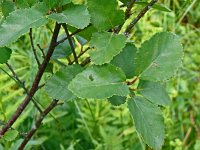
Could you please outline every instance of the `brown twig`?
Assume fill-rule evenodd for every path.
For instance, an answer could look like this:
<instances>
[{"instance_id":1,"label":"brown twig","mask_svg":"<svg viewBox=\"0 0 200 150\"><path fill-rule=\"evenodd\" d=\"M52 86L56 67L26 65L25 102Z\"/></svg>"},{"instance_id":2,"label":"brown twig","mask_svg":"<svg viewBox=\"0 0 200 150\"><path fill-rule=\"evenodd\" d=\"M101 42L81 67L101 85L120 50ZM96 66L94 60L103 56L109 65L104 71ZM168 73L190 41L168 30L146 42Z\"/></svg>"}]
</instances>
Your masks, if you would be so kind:
<instances>
[{"instance_id":1,"label":"brown twig","mask_svg":"<svg viewBox=\"0 0 200 150\"><path fill-rule=\"evenodd\" d=\"M44 51L41 47L40 44L37 44L37 46L42 53L44 59L45 55Z\"/></svg>"},{"instance_id":2,"label":"brown twig","mask_svg":"<svg viewBox=\"0 0 200 150\"><path fill-rule=\"evenodd\" d=\"M151 7L159 0L152 0L147 6L143 8L136 18L130 23L126 29L124 34L127 36L128 36L131 31L131 30L135 25L146 13L150 8L151 10Z\"/></svg>"},{"instance_id":3,"label":"brown twig","mask_svg":"<svg viewBox=\"0 0 200 150\"><path fill-rule=\"evenodd\" d=\"M58 105L58 100L53 100L49 106L41 113L39 117L35 123L35 127L30 130L25 137L23 141L18 149L18 150L22 150L24 149L26 145L30 140L34 134L39 128L42 124L43 119L48 115L50 111Z\"/></svg>"},{"instance_id":4,"label":"brown twig","mask_svg":"<svg viewBox=\"0 0 200 150\"><path fill-rule=\"evenodd\" d=\"M125 12L125 19L127 20L131 15L131 10L133 6L136 1L137 0L131 0L128 6L127 7L126 11Z\"/></svg>"},{"instance_id":5,"label":"brown twig","mask_svg":"<svg viewBox=\"0 0 200 150\"><path fill-rule=\"evenodd\" d=\"M45 83L44 83L40 85L39 85L37 89L38 90L44 87L45 85Z\"/></svg>"},{"instance_id":6,"label":"brown twig","mask_svg":"<svg viewBox=\"0 0 200 150\"><path fill-rule=\"evenodd\" d=\"M29 35L31 43L31 45L35 58L38 65L39 68L40 66L40 62L38 58L34 44L33 39L32 32L32 28L30 28Z\"/></svg>"},{"instance_id":7,"label":"brown twig","mask_svg":"<svg viewBox=\"0 0 200 150\"><path fill-rule=\"evenodd\" d=\"M67 36L68 37L70 38L68 38L69 44L70 46L74 57L75 63L78 64L78 59L74 46L72 39L72 37L71 37L66 24L63 23L62 25L64 29Z\"/></svg>"},{"instance_id":8,"label":"brown twig","mask_svg":"<svg viewBox=\"0 0 200 150\"><path fill-rule=\"evenodd\" d=\"M90 49L90 47L86 48L83 52L82 50L77 57L78 59ZM76 61L74 60L70 62L69 61L69 65L71 65Z\"/></svg>"},{"instance_id":9,"label":"brown twig","mask_svg":"<svg viewBox=\"0 0 200 150\"><path fill-rule=\"evenodd\" d=\"M47 66L48 62L49 62L52 55L56 46L57 42L57 40L61 25L57 23L56 23L54 31L50 44L48 51L44 59L42 64L40 66L35 78L32 86L28 95L26 96L24 100L19 106L16 111L10 119L3 127L0 131L0 137L2 137L6 132L15 122L19 117L31 100L36 92L40 81Z\"/></svg>"},{"instance_id":10,"label":"brown twig","mask_svg":"<svg viewBox=\"0 0 200 150\"><path fill-rule=\"evenodd\" d=\"M86 27L87 28L82 29L78 29L74 32L69 35L72 36L82 31L91 26L91 24ZM56 46L62 43L70 37L68 36L64 38L57 42Z\"/></svg>"},{"instance_id":11,"label":"brown twig","mask_svg":"<svg viewBox=\"0 0 200 150\"><path fill-rule=\"evenodd\" d=\"M82 68L83 67L90 63L91 61L90 57L87 57L81 64Z\"/></svg>"}]
</instances>

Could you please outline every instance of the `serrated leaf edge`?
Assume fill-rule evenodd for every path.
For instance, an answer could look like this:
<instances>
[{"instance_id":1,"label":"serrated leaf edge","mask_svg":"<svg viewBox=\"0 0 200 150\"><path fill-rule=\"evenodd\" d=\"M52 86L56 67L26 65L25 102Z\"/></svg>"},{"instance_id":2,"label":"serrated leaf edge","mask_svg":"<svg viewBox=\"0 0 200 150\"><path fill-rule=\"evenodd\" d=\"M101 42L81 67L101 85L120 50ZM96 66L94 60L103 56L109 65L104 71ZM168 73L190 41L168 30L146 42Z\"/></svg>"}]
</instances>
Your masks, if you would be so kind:
<instances>
[{"instance_id":1,"label":"serrated leaf edge","mask_svg":"<svg viewBox=\"0 0 200 150\"><path fill-rule=\"evenodd\" d=\"M86 98L79 96L75 93L74 93L73 89L72 91L70 87L69 87L72 81L68 84L68 89L77 97L81 99L86 99ZM123 70L122 69L111 64L108 64L114 66L115 68L120 70L123 74L126 79L126 76ZM122 96L123 97L124 96L125 98L125 95L120 95L114 94L111 96L103 98L106 99L110 98L115 95L118 96ZM85 71L87 70L83 70L83 71L76 75L72 80L74 80L79 74L84 72ZM122 82L119 83L122 83L127 84L124 82L126 81ZM97 64L96 66L98 66ZM91 67L93 67L92 65ZM130 91L129 90L129 92L130 92ZM89 98L88 97L88 99L89 99ZM101 99L102 99L102 98L101 97Z\"/></svg>"},{"instance_id":2,"label":"serrated leaf edge","mask_svg":"<svg viewBox=\"0 0 200 150\"><path fill-rule=\"evenodd\" d=\"M180 40L181 39L179 39L181 47L182 47L181 52L182 50L182 57L179 59L181 60L179 65L177 66L175 71L174 71L173 75L170 76L172 77L166 77L162 79L154 80L152 81L159 82L164 81L162 82L168 81L176 76L177 73L180 67L182 66L183 62L184 54L183 49L183 45ZM151 37L147 40L143 42L141 46L139 47L137 53L136 51L136 57L137 55L139 52L140 54L140 50L139 50L142 46L143 44L150 41L152 37L157 36L160 34L165 33L170 34L174 36L178 37L175 33L169 32L159 32L157 33L156 33ZM142 73L146 72L144 71L138 75L136 75L140 78L142 74ZM134 60L136 60L136 58L135 56ZM133 61L135 62L137 61Z\"/></svg>"},{"instance_id":3,"label":"serrated leaf edge","mask_svg":"<svg viewBox=\"0 0 200 150\"><path fill-rule=\"evenodd\" d=\"M112 56L111 59L103 63L95 63L92 59L91 57L91 60L94 64L99 66L110 63L114 58L116 56L122 52L127 43L125 40L125 43L123 47L122 47L120 51L119 50L117 54ZM92 39L95 33L108 33L104 31L99 31L94 33L93 32L91 39ZM118 35L124 35L122 34L117 34L113 33L113 34ZM94 52L91 52L88 54L92 53ZM124 37L126 38L125 35ZM119 68L118 66L117 68ZM121 68L120 67L120 69L121 69Z\"/></svg>"}]
</instances>

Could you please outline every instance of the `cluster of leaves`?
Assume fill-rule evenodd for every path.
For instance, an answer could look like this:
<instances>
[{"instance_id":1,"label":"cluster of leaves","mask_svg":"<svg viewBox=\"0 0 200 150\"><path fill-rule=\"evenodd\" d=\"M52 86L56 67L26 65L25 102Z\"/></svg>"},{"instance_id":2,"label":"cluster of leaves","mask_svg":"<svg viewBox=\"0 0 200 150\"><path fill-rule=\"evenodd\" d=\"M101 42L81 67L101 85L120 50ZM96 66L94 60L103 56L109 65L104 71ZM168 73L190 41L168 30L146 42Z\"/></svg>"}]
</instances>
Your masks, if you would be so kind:
<instances>
[{"instance_id":1,"label":"cluster of leaves","mask_svg":"<svg viewBox=\"0 0 200 150\"><path fill-rule=\"evenodd\" d=\"M46 25L52 21L62 24L67 24L71 31L84 29L79 35L87 39L90 50L88 53L92 64L82 67L78 64L70 65L63 67L48 79L45 86L46 93L52 98L66 101L71 101L79 99L106 99L115 106L119 106L127 101L128 108L134 120L136 129L140 134L146 143L151 147L155 149L160 149L164 142L164 122L160 108L169 104L170 100L163 86L163 82L173 77L181 64L182 52L182 46L177 36L168 32L162 32L156 34L142 44L139 48L135 46L134 42L127 39L123 33L118 34L114 33L116 28L124 24L125 18L124 11L120 9L116 0L101 0L87 0L87 3L76 5L69 0L57 1L44 0L44 2L39 2L35 0L30 2L16 1L16 4L8 2L21 9L12 10L11 8L9 13L4 13L5 18L0 27L0 56L1 54L0 63L6 63L11 55L11 50L8 45L16 41L24 34L28 32L30 28L37 28ZM72 55L73 51L63 53L63 47L58 49L58 45L55 53L61 53L63 57L54 57L54 60ZM10 8L11 5L7 6L3 2L1 7ZM74 57L74 62L79 61ZM78 40L77 36L74 40ZM67 45L70 45L68 40Z\"/></svg>"}]
</instances>

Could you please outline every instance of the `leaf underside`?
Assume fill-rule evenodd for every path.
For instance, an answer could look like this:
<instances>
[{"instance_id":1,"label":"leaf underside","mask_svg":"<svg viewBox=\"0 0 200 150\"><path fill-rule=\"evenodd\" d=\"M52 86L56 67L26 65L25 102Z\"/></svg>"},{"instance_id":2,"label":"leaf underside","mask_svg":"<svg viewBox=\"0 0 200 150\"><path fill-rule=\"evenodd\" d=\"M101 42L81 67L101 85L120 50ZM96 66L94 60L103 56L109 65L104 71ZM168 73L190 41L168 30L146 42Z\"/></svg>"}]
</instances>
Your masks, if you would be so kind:
<instances>
[{"instance_id":1,"label":"leaf underside","mask_svg":"<svg viewBox=\"0 0 200 150\"><path fill-rule=\"evenodd\" d=\"M119 106L125 103L126 101L126 97L122 96L115 95L109 98L108 99L109 102L114 106Z\"/></svg>"}]
</instances>

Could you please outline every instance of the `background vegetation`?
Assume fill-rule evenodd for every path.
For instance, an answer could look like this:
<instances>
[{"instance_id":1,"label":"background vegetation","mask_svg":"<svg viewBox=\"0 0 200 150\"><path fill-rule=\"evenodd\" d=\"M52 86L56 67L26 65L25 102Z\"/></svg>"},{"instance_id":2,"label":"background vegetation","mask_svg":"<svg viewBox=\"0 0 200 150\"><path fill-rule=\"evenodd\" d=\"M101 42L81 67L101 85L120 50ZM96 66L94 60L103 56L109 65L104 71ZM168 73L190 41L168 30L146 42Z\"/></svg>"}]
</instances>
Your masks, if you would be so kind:
<instances>
[{"instance_id":1,"label":"background vegetation","mask_svg":"<svg viewBox=\"0 0 200 150\"><path fill-rule=\"evenodd\" d=\"M200 35L200 3L196 0L163 0L162 2L172 10L171 12L164 12L153 9L142 18L133 31L132 37L137 45L144 41L157 32L162 31L170 31L179 35L182 41L185 53L182 67L177 74L177 78L171 79L166 85L172 100L170 105L163 111L165 118L166 130L165 143L163 149L170 150L188 150L192 149L199 150L200 146L200 69L200 43L199 39ZM136 150L148 148L144 145L133 127L133 123L130 114L125 106L119 107L113 107L108 101L79 100L78 101L66 103L52 111L50 115L44 120L44 124L31 141L26 149L32 148L46 150L54 149L69 150L86 150L90 149L103 150L114 150L131 149ZM20 78L28 85L32 82L37 66L31 48L29 41L29 37L25 35L12 46L14 52L9 62L13 67ZM6 70L10 73L5 65L0 65L0 120L7 120L13 113L24 97L23 89L7 75L2 70ZM34 124L34 120L37 115L35 108L30 105L25 112L15 124L13 127L25 131L30 130ZM42 47L46 47L50 37L51 31L41 27L37 30L33 30L35 43L42 41ZM0 140L0 150L15 150L17 144L19 144L24 133L20 133L15 139L8 137L7 140ZM44 106L51 101L42 89L35 97L37 100L42 99L42 105ZM135 4L133 17L142 7ZM59 68L53 60L54 65L54 73ZM51 72L45 72L46 80L51 74ZM81 44L77 42L79 48L81 48ZM1 125L5 122L0 122Z\"/></svg>"}]
</instances>

